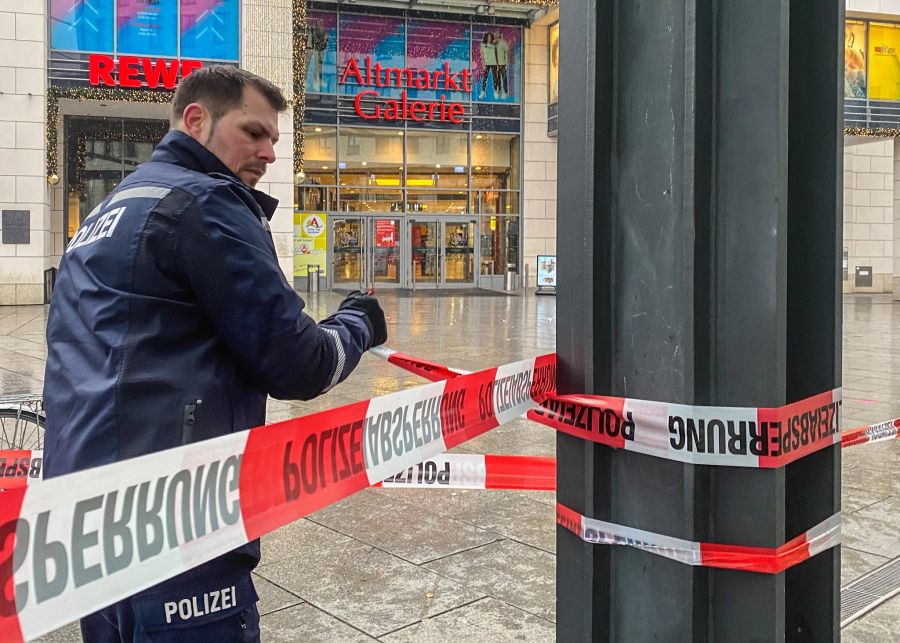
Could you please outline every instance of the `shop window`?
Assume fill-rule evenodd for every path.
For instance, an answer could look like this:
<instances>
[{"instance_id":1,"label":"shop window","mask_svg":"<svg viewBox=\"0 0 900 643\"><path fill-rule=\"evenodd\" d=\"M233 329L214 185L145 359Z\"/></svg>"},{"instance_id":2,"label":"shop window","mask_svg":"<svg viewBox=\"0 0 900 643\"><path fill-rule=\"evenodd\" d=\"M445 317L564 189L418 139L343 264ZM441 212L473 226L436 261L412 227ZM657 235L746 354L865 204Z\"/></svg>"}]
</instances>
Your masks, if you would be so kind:
<instances>
[{"instance_id":1,"label":"shop window","mask_svg":"<svg viewBox=\"0 0 900 643\"><path fill-rule=\"evenodd\" d=\"M403 211L402 187L404 134L402 130L366 128L342 128L340 133L339 150L339 167L340 177L339 186L340 210L346 212L374 212Z\"/></svg>"},{"instance_id":2,"label":"shop window","mask_svg":"<svg viewBox=\"0 0 900 643\"><path fill-rule=\"evenodd\" d=\"M304 168L305 180L296 186L296 208L305 211L323 211L336 209L337 163L336 159L337 137L335 128L307 124L304 128Z\"/></svg>"},{"instance_id":3,"label":"shop window","mask_svg":"<svg viewBox=\"0 0 900 643\"><path fill-rule=\"evenodd\" d=\"M491 133L474 133L472 144L473 188L483 190L520 190L520 162L521 156L520 139L518 135Z\"/></svg>"},{"instance_id":4,"label":"shop window","mask_svg":"<svg viewBox=\"0 0 900 643\"><path fill-rule=\"evenodd\" d=\"M169 129L169 121L107 118L67 117L65 121L65 172L67 197L66 224L67 240L72 238L83 220L113 189L141 163L148 161L154 147Z\"/></svg>"},{"instance_id":5,"label":"shop window","mask_svg":"<svg viewBox=\"0 0 900 643\"><path fill-rule=\"evenodd\" d=\"M482 275L501 274L505 273L507 265L512 264L518 267L519 263L519 247L520 221L519 217L495 216L482 216L480 220L480 253L481 265L480 269Z\"/></svg>"}]
</instances>

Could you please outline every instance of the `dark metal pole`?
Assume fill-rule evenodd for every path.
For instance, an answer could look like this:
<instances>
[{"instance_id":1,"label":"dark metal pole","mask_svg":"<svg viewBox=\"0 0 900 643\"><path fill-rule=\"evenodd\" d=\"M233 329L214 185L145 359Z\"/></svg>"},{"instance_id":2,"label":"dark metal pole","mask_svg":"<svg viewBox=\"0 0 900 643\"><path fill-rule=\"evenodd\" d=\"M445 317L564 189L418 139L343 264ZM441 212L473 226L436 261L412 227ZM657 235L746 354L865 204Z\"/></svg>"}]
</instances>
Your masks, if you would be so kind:
<instances>
[{"instance_id":1,"label":"dark metal pole","mask_svg":"<svg viewBox=\"0 0 900 643\"><path fill-rule=\"evenodd\" d=\"M807 0L777 0L761 3L738 0L573 0L562 7L558 244L561 248L558 320L559 389L674 402L726 406L779 406L835 387L840 381L840 239L842 4ZM839 551L837 547L779 575L694 568L630 548L587 545L563 528L557 530L558 641L717 640L830 640L838 637ZM839 508L840 454L836 446L776 471L685 465L558 436L558 500L585 515L689 540L775 547L818 523Z\"/></svg>"}]
</instances>

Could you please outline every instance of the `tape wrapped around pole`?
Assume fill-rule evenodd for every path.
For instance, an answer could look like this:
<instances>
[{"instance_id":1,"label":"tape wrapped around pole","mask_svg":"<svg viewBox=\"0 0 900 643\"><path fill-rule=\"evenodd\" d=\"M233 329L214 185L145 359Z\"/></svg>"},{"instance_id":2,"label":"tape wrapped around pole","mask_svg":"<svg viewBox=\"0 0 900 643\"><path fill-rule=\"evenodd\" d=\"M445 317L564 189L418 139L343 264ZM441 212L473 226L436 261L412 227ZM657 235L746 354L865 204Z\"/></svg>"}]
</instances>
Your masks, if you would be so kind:
<instances>
[{"instance_id":1,"label":"tape wrapped around pole","mask_svg":"<svg viewBox=\"0 0 900 643\"><path fill-rule=\"evenodd\" d=\"M720 568L770 574L777 574L804 561L817 554L840 544L841 530L841 514L837 513L819 524L778 547L768 548L689 541L586 517L558 502L557 507L557 524L567 529L586 542L598 544L629 546L689 565Z\"/></svg>"}]
</instances>

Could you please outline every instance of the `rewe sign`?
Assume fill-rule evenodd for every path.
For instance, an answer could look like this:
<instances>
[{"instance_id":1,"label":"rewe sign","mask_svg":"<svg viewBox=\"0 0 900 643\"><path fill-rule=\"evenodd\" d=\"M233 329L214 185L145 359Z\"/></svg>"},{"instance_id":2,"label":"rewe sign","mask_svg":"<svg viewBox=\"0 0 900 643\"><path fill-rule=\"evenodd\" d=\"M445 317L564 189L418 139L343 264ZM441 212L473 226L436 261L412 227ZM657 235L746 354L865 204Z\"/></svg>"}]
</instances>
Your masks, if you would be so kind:
<instances>
[{"instance_id":1,"label":"rewe sign","mask_svg":"<svg viewBox=\"0 0 900 643\"><path fill-rule=\"evenodd\" d=\"M146 87L153 89L159 88L174 89L179 79L187 76L193 71L203 66L199 60L155 58L132 56L120 56L117 60L110 56L92 53L89 57L89 83L96 86L101 85L113 87L140 88L144 86L141 76L146 80Z\"/></svg>"}]
</instances>

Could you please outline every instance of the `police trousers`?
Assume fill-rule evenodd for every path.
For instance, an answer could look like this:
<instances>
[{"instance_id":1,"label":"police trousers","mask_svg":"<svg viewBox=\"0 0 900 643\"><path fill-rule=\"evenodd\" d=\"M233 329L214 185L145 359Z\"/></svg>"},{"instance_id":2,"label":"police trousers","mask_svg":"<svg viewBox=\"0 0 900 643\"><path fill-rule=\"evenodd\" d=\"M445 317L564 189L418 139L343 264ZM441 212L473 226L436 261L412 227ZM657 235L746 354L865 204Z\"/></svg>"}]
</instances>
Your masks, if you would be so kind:
<instances>
[{"instance_id":1,"label":"police trousers","mask_svg":"<svg viewBox=\"0 0 900 643\"><path fill-rule=\"evenodd\" d=\"M189 643L203 642L226 643L257 643L259 639L259 616L256 605L258 598L253 584L249 567L235 569L233 559L227 562L216 559L83 618L80 623L82 636L86 643Z\"/></svg>"}]
</instances>

